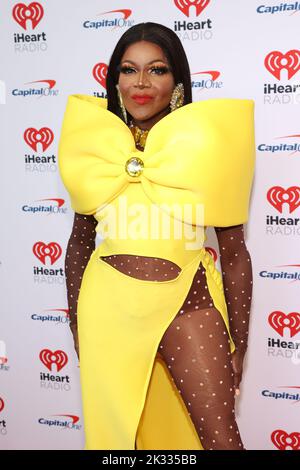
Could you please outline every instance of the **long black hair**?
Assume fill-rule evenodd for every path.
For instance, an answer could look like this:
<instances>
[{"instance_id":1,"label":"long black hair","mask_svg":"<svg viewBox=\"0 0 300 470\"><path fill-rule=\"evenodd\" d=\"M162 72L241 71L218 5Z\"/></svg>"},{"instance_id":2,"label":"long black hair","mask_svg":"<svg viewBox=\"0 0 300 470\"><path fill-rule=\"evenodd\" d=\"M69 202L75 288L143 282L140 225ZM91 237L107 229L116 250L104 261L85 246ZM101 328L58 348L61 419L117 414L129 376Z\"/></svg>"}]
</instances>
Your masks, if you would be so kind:
<instances>
[{"instance_id":1,"label":"long black hair","mask_svg":"<svg viewBox=\"0 0 300 470\"><path fill-rule=\"evenodd\" d=\"M190 70L187 58L181 42L176 33L169 28L158 23L147 22L138 24L128 29L121 37L116 45L109 62L106 80L107 96L107 109L117 115L124 121L124 119L119 106L116 85L119 79L119 72L118 67L127 47L134 43L141 41L146 41L151 42L159 46L165 54L171 68L175 83L175 85L180 82L184 85L184 105L192 102L192 94Z\"/></svg>"}]
</instances>

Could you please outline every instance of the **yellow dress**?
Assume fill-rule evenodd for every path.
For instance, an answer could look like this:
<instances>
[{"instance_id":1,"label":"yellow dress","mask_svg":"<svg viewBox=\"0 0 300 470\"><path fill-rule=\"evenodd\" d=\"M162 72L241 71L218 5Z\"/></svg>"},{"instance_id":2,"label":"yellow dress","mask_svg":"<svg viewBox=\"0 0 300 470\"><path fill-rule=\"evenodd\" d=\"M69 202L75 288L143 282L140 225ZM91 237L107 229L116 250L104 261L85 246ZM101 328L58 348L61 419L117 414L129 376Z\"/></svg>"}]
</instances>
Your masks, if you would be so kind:
<instances>
[{"instance_id":1,"label":"yellow dress","mask_svg":"<svg viewBox=\"0 0 300 470\"><path fill-rule=\"evenodd\" d=\"M167 115L154 125L149 132L144 152L137 150L130 130L120 118L107 109L107 100L87 95L69 95L66 107L59 144L59 168L62 180L69 194L72 208L76 212L95 216L98 222L97 229L103 240L93 252L84 272L78 302L78 328L80 355L80 375L85 436L85 450L142 449L203 449L184 403L171 379L170 374L158 352L158 346L166 330L184 302L200 262L204 265L209 292L229 332L228 316L221 274L216 268L212 257L204 247L206 226L229 226L247 222L250 196L255 164L254 119L254 101L244 99L211 99L188 104ZM175 279L160 282L137 279L119 271L99 257L114 254L127 254L165 258L177 264L182 269ZM161 228L154 236L151 230L155 225ZM230 335L232 353L234 344Z\"/></svg>"}]
</instances>

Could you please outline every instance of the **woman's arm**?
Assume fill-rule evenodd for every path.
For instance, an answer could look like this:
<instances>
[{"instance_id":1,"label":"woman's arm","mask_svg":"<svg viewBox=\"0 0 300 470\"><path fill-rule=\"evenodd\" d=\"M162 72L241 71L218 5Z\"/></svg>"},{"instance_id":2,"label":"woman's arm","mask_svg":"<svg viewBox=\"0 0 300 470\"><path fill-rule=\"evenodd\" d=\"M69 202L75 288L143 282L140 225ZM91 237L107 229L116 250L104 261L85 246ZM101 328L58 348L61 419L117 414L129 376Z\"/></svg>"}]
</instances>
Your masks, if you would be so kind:
<instances>
[{"instance_id":1,"label":"woman's arm","mask_svg":"<svg viewBox=\"0 0 300 470\"><path fill-rule=\"evenodd\" d=\"M77 329L77 303L83 274L86 266L95 247L96 230L97 221L93 215L82 215L75 212L71 234L67 245L65 261L66 284L67 290L67 295L69 311L70 325L73 332Z\"/></svg>"},{"instance_id":2,"label":"woman's arm","mask_svg":"<svg viewBox=\"0 0 300 470\"><path fill-rule=\"evenodd\" d=\"M243 359L247 348L248 340L248 333L253 281L251 258L245 243L243 224L229 227L215 227L216 234L218 239L224 289L228 312L230 329L236 348L234 359L235 384L237 388L241 379Z\"/></svg>"}]
</instances>

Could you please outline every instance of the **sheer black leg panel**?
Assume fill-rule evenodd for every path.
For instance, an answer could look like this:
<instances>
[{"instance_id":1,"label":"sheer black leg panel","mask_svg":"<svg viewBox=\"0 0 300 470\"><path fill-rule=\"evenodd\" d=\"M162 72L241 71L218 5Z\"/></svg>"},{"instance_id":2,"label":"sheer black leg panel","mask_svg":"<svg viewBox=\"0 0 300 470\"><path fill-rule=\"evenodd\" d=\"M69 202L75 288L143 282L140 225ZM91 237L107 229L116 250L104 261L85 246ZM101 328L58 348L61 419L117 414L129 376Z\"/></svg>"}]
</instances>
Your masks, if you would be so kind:
<instances>
[{"instance_id":1,"label":"sheer black leg panel","mask_svg":"<svg viewBox=\"0 0 300 470\"><path fill-rule=\"evenodd\" d=\"M176 316L165 332L158 349L169 370L176 387L181 395L197 432L202 445L205 450L243 450L243 445L235 417L235 410L232 362L231 357L229 339L225 324L218 310L214 307L208 307L203 309L191 311Z\"/></svg>"}]
</instances>

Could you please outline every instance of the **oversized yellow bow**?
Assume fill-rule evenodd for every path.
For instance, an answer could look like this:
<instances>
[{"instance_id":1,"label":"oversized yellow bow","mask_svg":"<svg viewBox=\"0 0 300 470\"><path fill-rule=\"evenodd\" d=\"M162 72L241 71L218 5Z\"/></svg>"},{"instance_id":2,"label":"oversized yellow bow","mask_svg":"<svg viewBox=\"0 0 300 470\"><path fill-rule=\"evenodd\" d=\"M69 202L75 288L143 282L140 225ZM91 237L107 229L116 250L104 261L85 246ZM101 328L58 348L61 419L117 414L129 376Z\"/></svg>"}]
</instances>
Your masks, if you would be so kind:
<instances>
[{"instance_id":1,"label":"oversized yellow bow","mask_svg":"<svg viewBox=\"0 0 300 470\"><path fill-rule=\"evenodd\" d=\"M119 117L107 110L107 100L87 95L77 94L68 96L60 137L58 157L59 169L64 185L69 193L73 211L83 214L95 214L99 207L109 203L123 192L129 184L141 184L146 196L155 204L204 204L204 225L227 226L243 223L248 220L249 201L254 172L255 156L254 117L254 100L225 98L203 100L186 105L165 116L150 129L144 151L137 150L131 131ZM139 174L132 176L128 170L136 168L129 163L136 157L142 160Z\"/></svg>"}]
</instances>

